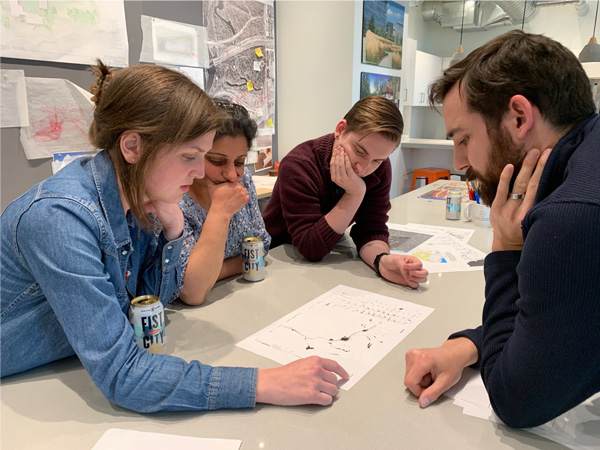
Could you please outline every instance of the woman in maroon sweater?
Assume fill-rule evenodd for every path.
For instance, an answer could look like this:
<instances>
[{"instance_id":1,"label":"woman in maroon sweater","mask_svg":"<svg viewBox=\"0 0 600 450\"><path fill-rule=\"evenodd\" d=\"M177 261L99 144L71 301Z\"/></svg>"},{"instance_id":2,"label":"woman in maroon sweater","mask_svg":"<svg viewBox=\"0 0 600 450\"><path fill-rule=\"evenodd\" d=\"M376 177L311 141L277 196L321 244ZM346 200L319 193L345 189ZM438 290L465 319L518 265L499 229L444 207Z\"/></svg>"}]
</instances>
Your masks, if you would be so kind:
<instances>
[{"instance_id":1,"label":"woman in maroon sweater","mask_svg":"<svg viewBox=\"0 0 600 450\"><path fill-rule=\"evenodd\" d=\"M292 243L308 261L318 261L328 254L341 238L348 226L354 223L350 233L363 260L373 268L377 274L392 282L409 286L413 288L426 281L428 273L417 258L406 255L389 254L387 214L391 206L389 196L391 181L391 165L388 158L399 144L403 129L403 119L397 107L390 101L382 97L370 96L358 101L335 128L335 132L300 144L281 161L277 183L263 215L267 230L272 237L271 249L285 243Z\"/></svg>"}]
</instances>

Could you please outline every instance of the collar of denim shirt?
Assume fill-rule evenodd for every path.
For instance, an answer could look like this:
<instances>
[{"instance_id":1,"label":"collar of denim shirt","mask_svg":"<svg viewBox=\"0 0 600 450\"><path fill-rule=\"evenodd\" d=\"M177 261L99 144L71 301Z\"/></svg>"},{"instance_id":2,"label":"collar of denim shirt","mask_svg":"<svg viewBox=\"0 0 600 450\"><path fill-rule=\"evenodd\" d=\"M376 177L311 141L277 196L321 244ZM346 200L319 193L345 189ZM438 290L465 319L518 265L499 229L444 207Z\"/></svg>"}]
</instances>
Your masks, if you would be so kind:
<instances>
[{"instance_id":1,"label":"collar of denim shirt","mask_svg":"<svg viewBox=\"0 0 600 450\"><path fill-rule=\"evenodd\" d=\"M116 175L111 159L106 151L101 151L91 160L93 178L98 192L99 200L113 234L117 247L121 247L131 242L130 232L121 198Z\"/></svg>"}]
</instances>

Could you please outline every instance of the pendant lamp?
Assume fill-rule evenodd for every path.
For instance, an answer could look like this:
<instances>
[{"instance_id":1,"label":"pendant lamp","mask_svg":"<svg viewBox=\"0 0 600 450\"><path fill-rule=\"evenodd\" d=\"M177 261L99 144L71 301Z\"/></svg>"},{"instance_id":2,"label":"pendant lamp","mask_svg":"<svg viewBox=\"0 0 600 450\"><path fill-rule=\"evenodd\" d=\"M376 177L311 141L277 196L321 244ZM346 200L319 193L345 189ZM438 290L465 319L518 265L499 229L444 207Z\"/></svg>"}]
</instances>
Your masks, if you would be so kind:
<instances>
[{"instance_id":1,"label":"pendant lamp","mask_svg":"<svg viewBox=\"0 0 600 450\"><path fill-rule=\"evenodd\" d=\"M463 47L462 46L463 29L464 23L464 17L465 1L467 0L463 0L462 17L461 23L460 38L460 42L457 51L454 53L449 62L449 66L452 66L457 63L463 60L465 56Z\"/></svg>"},{"instance_id":2,"label":"pendant lamp","mask_svg":"<svg viewBox=\"0 0 600 450\"><path fill-rule=\"evenodd\" d=\"M600 46L595 36L596 26L598 15L598 8L600 4L598 0L597 5L595 18L594 25L594 29L593 34L590 40L587 45L585 45L579 55L579 61L583 63L586 62L600 62Z\"/></svg>"}]
</instances>

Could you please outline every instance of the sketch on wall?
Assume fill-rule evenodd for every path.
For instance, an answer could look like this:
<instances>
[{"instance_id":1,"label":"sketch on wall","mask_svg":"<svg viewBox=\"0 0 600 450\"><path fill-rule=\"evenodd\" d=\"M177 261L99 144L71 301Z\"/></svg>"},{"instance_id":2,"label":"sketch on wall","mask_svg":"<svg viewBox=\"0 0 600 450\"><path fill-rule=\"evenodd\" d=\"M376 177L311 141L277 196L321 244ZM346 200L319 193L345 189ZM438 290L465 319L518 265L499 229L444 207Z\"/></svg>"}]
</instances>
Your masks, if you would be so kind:
<instances>
[{"instance_id":1,"label":"sketch on wall","mask_svg":"<svg viewBox=\"0 0 600 450\"><path fill-rule=\"evenodd\" d=\"M90 65L95 63L95 59L99 57L108 65L116 67L124 67L128 65L128 43L123 0L99 1L36 1L15 0L0 2L1 32L1 51L3 57Z\"/></svg>"},{"instance_id":2,"label":"sketch on wall","mask_svg":"<svg viewBox=\"0 0 600 450\"><path fill-rule=\"evenodd\" d=\"M362 63L395 69L402 69L403 32L404 26L404 16L405 8L397 3L390 1L368 0L363 2L362 51Z\"/></svg>"},{"instance_id":3,"label":"sketch on wall","mask_svg":"<svg viewBox=\"0 0 600 450\"><path fill-rule=\"evenodd\" d=\"M273 2L247 1L224 2L216 0L203 1L204 24L207 29L210 66L205 72L205 90L212 97L224 98L244 106L258 125L258 136L260 140L260 149L271 147L274 130L275 108L275 60L274 9ZM248 163L257 162L250 159Z\"/></svg>"}]
</instances>

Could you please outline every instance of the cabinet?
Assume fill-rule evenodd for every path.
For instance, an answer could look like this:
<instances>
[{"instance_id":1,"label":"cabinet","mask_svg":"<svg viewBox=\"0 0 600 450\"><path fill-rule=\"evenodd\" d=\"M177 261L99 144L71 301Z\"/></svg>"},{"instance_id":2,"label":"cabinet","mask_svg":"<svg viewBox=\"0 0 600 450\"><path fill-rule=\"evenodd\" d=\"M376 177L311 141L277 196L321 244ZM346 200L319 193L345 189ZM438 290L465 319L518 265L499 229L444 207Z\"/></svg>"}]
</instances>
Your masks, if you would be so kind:
<instances>
[{"instance_id":1,"label":"cabinet","mask_svg":"<svg viewBox=\"0 0 600 450\"><path fill-rule=\"evenodd\" d=\"M405 47L405 58L408 59L408 69L406 75L404 106L428 106L428 88L429 84L441 75L443 60L441 57L417 50L416 49L416 41L408 38Z\"/></svg>"}]
</instances>

